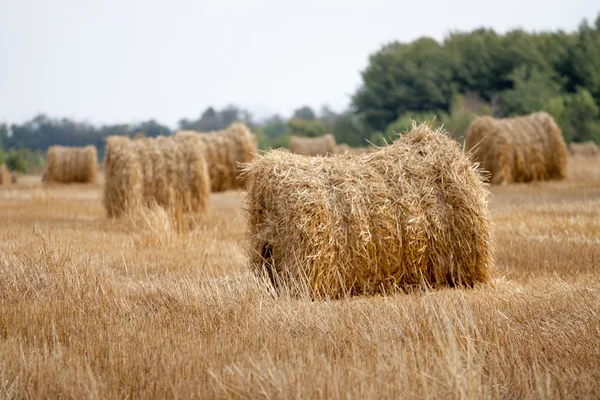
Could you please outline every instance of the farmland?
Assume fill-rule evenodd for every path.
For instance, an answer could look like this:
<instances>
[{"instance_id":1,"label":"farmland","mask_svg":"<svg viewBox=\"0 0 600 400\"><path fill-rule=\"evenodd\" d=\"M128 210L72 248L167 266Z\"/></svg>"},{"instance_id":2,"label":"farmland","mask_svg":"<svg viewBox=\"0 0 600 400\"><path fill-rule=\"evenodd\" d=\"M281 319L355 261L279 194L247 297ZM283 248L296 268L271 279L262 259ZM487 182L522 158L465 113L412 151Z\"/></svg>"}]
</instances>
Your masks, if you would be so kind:
<instances>
[{"instance_id":1,"label":"farmland","mask_svg":"<svg viewBox=\"0 0 600 400\"><path fill-rule=\"evenodd\" d=\"M98 184L41 185L40 176L24 176L17 185L0 187L0 398L403 398L499 398L600 397L600 160L569 160L567 180L491 187L490 199L496 262L492 284L468 290L452 289L326 301L274 296L265 284L248 273L244 192L234 191L212 194L207 216L173 216L159 208L137 210L118 220L107 219L102 204L102 178Z\"/></svg>"}]
</instances>

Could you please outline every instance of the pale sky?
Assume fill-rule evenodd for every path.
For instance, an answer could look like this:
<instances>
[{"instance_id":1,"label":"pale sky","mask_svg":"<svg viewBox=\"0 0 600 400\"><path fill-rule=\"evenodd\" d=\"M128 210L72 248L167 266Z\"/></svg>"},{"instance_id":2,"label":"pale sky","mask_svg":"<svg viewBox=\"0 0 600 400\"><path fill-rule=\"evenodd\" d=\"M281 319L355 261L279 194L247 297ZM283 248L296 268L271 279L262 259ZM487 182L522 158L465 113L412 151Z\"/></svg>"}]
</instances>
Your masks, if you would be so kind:
<instances>
[{"instance_id":1,"label":"pale sky","mask_svg":"<svg viewBox=\"0 0 600 400\"><path fill-rule=\"evenodd\" d=\"M358 0L308 0L296 1L274 0L162 0L0 0L0 122L21 123L41 111L52 117L68 117L97 124L132 123L153 118L172 127L182 118L197 118L209 104L218 108L230 103L248 109L260 117L276 112L286 116L301 105L309 105L318 111L324 103L337 111L344 110L361 82L360 73L367 65L368 56L392 40L410 41L424 35L440 40L451 31L465 31L484 26L503 32L517 27L529 31L552 30L573 31L585 17L592 23L600 10L598 0L497 1L465 0L440 1Z\"/></svg>"}]
</instances>

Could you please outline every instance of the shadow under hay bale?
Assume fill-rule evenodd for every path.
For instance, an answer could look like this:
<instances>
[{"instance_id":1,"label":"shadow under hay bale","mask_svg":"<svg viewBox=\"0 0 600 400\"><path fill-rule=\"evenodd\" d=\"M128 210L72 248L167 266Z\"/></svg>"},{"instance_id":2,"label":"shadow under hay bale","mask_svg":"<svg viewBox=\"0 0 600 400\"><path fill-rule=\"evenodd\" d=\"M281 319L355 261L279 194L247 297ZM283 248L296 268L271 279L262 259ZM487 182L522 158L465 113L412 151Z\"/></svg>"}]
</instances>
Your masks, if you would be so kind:
<instances>
[{"instance_id":1,"label":"shadow under hay bale","mask_svg":"<svg viewBox=\"0 0 600 400\"><path fill-rule=\"evenodd\" d=\"M109 217L118 217L132 208L157 205L177 211L186 212L203 212L207 211L210 192L210 181L202 147L198 144L178 141L171 137L143 138L133 140L122 136L111 136L107 140L104 164L105 181L103 203Z\"/></svg>"},{"instance_id":2,"label":"shadow under hay bale","mask_svg":"<svg viewBox=\"0 0 600 400\"><path fill-rule=\"evenodd\" d=\"M587 141L581 143L571 142L569 145L569 153L572 157L589 158L597 158L600 154L598 147L595 142L591 141Z\"/></svg>"},{"instance_id":3,"label":"shadow under hay bale","mask_svg":"<svg viewBox=\"0 0 600 400\"><path fill-rule=\"evenodd\" d=\"M465 143L465 148L474 162L479 163L480 168L488 173L488 177L493 184L508 184L512 182L527 182L545 180L560 180L566 177L567 149L560 129L549 114L542 112L537 112L529 115L515 118L495 119L488 116L478 117L470 124Z\"/></svg>"},{"instance_id":4,"label":"shadow under hay bale","mask_svg":"<svg viewBox=\"0 0 600 400\"><path fill-rule=\"evenodd\" d=\"M186 142L195 142L202 147L207 164L210 177L211 189L214 193L234 189L243 188L245 182L240 178L241 164L250 162L255 159L258 153L257 142L255 137L245 125L241 123L235 123L223 131L219 131L207 133L203 133L192 131L179 131L175 134L174 138L179 141Z\"/></svg>"},{"instance_id":5,"label":"shadow under hay bale","mask_svg":"<svg viewBox=\"0 0 600 400\"><path fill-rule=\"evenodd\" d=\"M90 146L81 147L57 146L52 146L48 149L47 158L47 165L43 181L49 183L97 183L97 175L98 167L97 152L95 146Z\"/></svg>"},{"instance_id":6,"label":"shadow under hay bale","mask_svg":"<svg viewBox=\"0 0 600 400\"><path fill-rule=\"evenodd\" d=\"M6 165L2 164L0 164L0 185L7 185L12 183L11 178L11 174Z\"/></svg>"},{"instance_id":7,"label":"shadow under hay bale","mask_svg":"<svg viewBox=\"0 0 600 400\"><path fill-rule=\"evenodd\" d=\"M334 136L331 134L326 134L320 137L309 138L294 136L290 136L290 151L291 153L309 156L326 156L336 154L336 142Z\"/></svg>"},{"instance_id":8,"label":"shadow under hay bale","mask_svg":"<svg viewBox=\"0 0 600 400\"><path fill-rule=\"evenodd\" d=\"M269 278L275 287L299 295L306 293L313 297L339 298L348 295L368 295L412 287L469 286L488 281L492 258L486 188L480 175L456 142L444 132L431 130L429 126L419 125L390 145L363 156L306 157L277 150L268 153L246 167L248 194L250 261L255 273Z\"/></svg>"}]
</instances>

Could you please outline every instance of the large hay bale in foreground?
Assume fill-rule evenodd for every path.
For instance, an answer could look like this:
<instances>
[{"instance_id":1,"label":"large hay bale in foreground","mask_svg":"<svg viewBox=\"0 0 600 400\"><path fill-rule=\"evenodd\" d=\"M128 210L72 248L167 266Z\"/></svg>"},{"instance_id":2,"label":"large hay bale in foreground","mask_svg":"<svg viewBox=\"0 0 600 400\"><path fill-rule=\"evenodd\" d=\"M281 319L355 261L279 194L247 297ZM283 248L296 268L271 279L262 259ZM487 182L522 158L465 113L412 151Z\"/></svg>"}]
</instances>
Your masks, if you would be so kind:
<instances>
[{"instance_id":1,"label":"large hay bale in foreground","mask_svg":"<svg viewBox=\"0 0 600 400\"><path fill-rule=\"evenodd\" d=\"M560 129L549 114L542 112L537 112L529 115L515 118L495 119L488 116L478 117L470 124L465 143L465 148L475 162L479 163L480 167L489 173L489 178L493 184L507 184L513 182L527 182L543 180L565 179L566 173L567 149Z\"/></svg>"},{"instance_id":2,"label":"large hay bale in foreground","mask_svg":"<svg viewBox=\"0 0 600 400\"><path fill-rule=\"evenodd\" d=\"M0 165L0 185L7 185L11 183L11 176L10 172L6 166L7 165L1 164Z\"/></svg>"},{"instance_id":3,"label":"large hay bale in foreground","mask_svg":"<svg viewBox=\"0 0 600 400\"><path fill-rule=\"evenodd\" d=\"M170 209L186 212L203 212L207 209L210 192L210 181L202 147L196 143L186 143L170 137L142 138L134 140L121 136L111 136L107 140L104 164L105 180L103 203L109 217L117 217L134 207L157 205Z\"/></svg>"},{"instance_id":4,"label":"large hay bale in foreground","mask_svg":"<svg viewBox=\"0 0 600 400\"><path fill-rule=\"evenodd\" d=\"M574 157L589 158L596 158L600 153L599 149L595 142L591 141L588 141L580 143L572 142L569 145L569 151L570 155Z\"/></svg>"},{"instance_id":5,"label":"large hay bale in foreground","mask_svg":"<svg viewBox=\"0 0 600 400\"><path fill-rule=\"evenodd\" d=\"M488 192L479 173L457 144L444 131L432 131L428 125L419 125L390 145L363 156L306 157L277 150L268 153L247 166L250 258L252 268L257 274L268 276L276 288L283 287L297 295L307 290L311 296L338 298L347 294L353 295L383 293L399 288L424 285L433 287L446 286L469 286L488 281L492 255L486 196Z\"/></svg>"},{"instance_id":6,"label":"large hay bale in foreground","mask_svg":"<svg viewBox=\"0 0 600 400\"><path fill-rule=\"evenodd\" d=\"M69 183L73 182L82 183L96 183L98 166L97 153L95 146L90 145L84 147L52 146L48 149L47 158L47 164L45 178L44 182Z\"/></svg>"},{"instance_id":7,"label":"large hay bale in foreground","mask_svg":"<svg viewBox=\"0 0 600 400\"><path fill-rule=\"evenodd\" d=\"M202 133L194 131L178 131L174 136L176 140L187 142L197 142L202 147L208 167L212 192L218 192L233 189L242 188L244 184L243 179L240 179L241 164L253 161L258 153L257 142L255 137L245 125L241 123L234 123L225 130L206 133Z\"/></svg>"},{"instance_id":8,"label":"large hay bale in foreground","mask_svg":"<svg viewBox=\"0 0 600 400\"><path fill-rule=\"evenodd\" d=\"M336 154L336 142L334 136L331 134L326 134L320 137L309 138L294 136L290 136L290 151L291 153L309 156L326 156Z\"/></svg>"}]
</instances>

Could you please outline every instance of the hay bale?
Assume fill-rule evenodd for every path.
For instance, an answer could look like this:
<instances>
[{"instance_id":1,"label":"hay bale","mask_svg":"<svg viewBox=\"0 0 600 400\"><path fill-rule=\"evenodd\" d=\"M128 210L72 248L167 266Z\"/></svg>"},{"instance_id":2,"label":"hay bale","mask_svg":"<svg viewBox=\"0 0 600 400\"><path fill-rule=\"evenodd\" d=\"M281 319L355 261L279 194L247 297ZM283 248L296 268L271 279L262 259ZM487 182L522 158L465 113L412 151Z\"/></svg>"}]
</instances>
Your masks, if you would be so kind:
<instances>
[{"instance_id":1,"label":"hay bale","mask_svg":"<svg viewBox=\"0 0 600 400\"><path fill-rule=\"evenodd\" d=\"M95 146L90 145L85 147L52 146L48 149L47 158L47 165L44 180L45 182L68 183L74 182L83 183L96 183L98 166L97 153Z\"/></svg>"},{"instance_id":2,"label":"hay bale","mask_svg":"<svg viewBox=\"0 0 600 400\"><path fill-rule=\"evenodd\" d=\"M11 176L10 172L6 166L7 165L1 164L0 165L0 185L7 185L11 183Z\"/></svg>"},{"instance_id":3,"label":"hay bale","mask_svg":"<svg viewBox=\"0 0 600 400\"><path fill-rule=\"evenodd\" d=\"M309 156L326 156L336 154L336 142L334 136L331 134L326 134L320 137L309 138L294 136L290 136L290 151L291 153Z\"/></svg>"},{"instance_id":4,"label":"hay bale","mask_svg":"<svg viewBox=\"0 0 600 400\"><path fill-rule=\"evenodd\" d=\"M591 141L587 141L581 143L571 142L569 145L569 152L572 157L589 158L597 158L600 153L599 149L595 142Z\"/></svg>"},{"instance_id":5,"label":"hay bale","mask_svg":"<svg viewBox=\"0 0 600 400\"><path fill-rule=\"evenodd\" d=\"M245 182L240 178L241 164L250 162L255 159L258 152L257 142L256 138L244 124L240 123L234 123L225 130L206 133L202 133L194 131L177 131L174 139L184 142L198 143L202 147L209 171L212 192L219 192L232 189L242 188Z\"/></svg>"},{"instance_id":6,"label":"hay bale","mask_svg":"<svg viewBox=\"0 0 600 400\"><path fill-rule=\"evenodd\" d=\"M348 153L352 153L352 147L344 143L343 143L335 146L335 154L341 154Z\"/></svg>"},{"instance_id":7,"label":"hay bale","mask_svg":"<svg viewBox=\"0 0 600 400\"><path fill-rule=\"evenodd\" d=\"M203 212L207 211L210 192L210 181L203 149L200 144L182 142L171 137L141 138L133 140L122 136L111 136L107 140L104 164L105 180L103 203L109 217L118 217L128 210L135 207L156 205L183 212Z\"/></svg>"},{"instance_id":8,"label":"hay bale","mask_svg":"<svg viewBox=\"0 0 600 400\"><path fill-rule=\"evenodd\" d=\"M507 184L513 182L527 182L543 180L565 179L566 173L567 149L560 129L549 114L542 112L537 112L529 115L515 118L495 119L489 116L477 117L470 125L465 142L465 147L473 161L479 163L480 168L488 173L488 179L494 184Z\"/></svg>"},{"instance_id":9,"label":"hay bale","mask_svg":"<svg viewBox=\"0 0 600 400\"><path fill-rule=\"evenodd\" d=\"M487 191L480 175L456 142L441 130L433 131L426 125L420 125L391 144L367 155L357 156L309 157L273 150L247 166L250 260L255 273L268 277L276 288L284 287L293 294L301 294L307 289L311 296L338 298L347 294L354 295L384 293L397 288L425 285L433 287L446 286L469 286L488 281L492 257L486 195Z\"/></svg>"}]
</instances>

